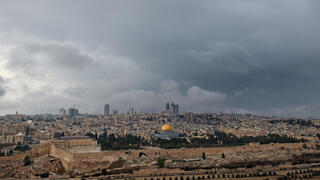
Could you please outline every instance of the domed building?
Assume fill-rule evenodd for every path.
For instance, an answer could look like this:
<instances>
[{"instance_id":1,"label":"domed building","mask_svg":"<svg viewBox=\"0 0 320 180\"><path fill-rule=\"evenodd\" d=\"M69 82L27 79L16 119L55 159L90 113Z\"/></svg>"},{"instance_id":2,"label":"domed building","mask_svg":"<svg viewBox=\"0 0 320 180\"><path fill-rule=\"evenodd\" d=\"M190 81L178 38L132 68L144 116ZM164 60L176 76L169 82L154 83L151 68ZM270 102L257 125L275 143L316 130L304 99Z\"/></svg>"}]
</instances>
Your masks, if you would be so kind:
<instances>
[{"instance_id":1,"label":"domed building","mask_svg":"<svg viewBox=\"0 0 320 180\"><path fill-rule=\"evenodd\" d=\"M164 124L161 128L161 131L172 131L172 126L168 124Z\"/></svg>"},{"instance_id":2,"label":"domed building","mask_svg":"<svg viewBox=\"0 0 320 180\"><path fill-rule=\"evenodd\" d=\"M179 136L179 135L174 133L173 130L172 126L169 124L163 124L162 126L159 134L155 134L155 136L156 138L165 139L178 138Z\"/></svg>"}]
</instances>

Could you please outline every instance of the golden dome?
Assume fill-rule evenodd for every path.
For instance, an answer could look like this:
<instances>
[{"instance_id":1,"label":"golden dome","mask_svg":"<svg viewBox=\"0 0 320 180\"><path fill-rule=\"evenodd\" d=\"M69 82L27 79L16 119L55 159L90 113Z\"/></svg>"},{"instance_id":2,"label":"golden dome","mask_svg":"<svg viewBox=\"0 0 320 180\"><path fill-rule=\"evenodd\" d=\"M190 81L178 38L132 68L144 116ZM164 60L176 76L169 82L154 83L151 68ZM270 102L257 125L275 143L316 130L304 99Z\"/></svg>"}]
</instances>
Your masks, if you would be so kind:
<instances>
[{"instance_id":1,"label":"golden dome","mask_svg":"<svg viewBox=\"0 0 320 180\"><path fill-rule=\"evenodd\" d=\"M167 124L164 124L161 128L162 131L172 131L172 129L171 125Z\"/></svg>"}]
</instances>

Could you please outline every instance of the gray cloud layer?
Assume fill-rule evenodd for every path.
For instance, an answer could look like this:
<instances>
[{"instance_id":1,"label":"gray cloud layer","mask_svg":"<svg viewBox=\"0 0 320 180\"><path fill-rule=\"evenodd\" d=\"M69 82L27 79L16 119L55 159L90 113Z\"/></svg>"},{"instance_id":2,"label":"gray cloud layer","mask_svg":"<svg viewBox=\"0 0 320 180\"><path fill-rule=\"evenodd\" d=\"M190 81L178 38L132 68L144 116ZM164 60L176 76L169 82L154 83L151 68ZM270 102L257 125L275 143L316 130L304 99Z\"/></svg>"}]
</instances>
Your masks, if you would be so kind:
<instances>
[{"instance_id":1,"label":"gray cloud layer","mask_svg":"<svg viewBox=\"0 0 320 180\"><path fill-rule=\"evenodd\" d=\"M2 86L3 83L4 85L4 81L2 77L0 75L0 97L5 95L5 91L6 92L4 88Z\"/></svg>"},{"instance_id":2,"label":"gray cloud layer","mask_svg":"<svg viewBox=\"0 0 320 180\"><path fill-rule=\"evenodd\" d=\"M127 109L130 105L146 111L160 111L163 107L163 103L171 98L181 104L182 110L203 111L222 111L253 112L265 114L307 116L319 116L312 109L318 106L320 98L318 94L320 87L319 81L320 55L320 23L318 22L319 12L317 8L320 4L317 0L300 1L278 0L238 1L216 1L141 1L137 2L127 1L116 2L106 1L49 2L39 1L14 3L10 1L3 2L0 8L0 25L1 51L0 76L7 80L0 87L4 89L2 95L3 101L10 102L11 106L1 112L14 111L14 107L27 113L44 112L54 112L58 107L76 104L84 111L101 113L103 104L108 103L121 110Z\"/></svg>"}]
</instances>

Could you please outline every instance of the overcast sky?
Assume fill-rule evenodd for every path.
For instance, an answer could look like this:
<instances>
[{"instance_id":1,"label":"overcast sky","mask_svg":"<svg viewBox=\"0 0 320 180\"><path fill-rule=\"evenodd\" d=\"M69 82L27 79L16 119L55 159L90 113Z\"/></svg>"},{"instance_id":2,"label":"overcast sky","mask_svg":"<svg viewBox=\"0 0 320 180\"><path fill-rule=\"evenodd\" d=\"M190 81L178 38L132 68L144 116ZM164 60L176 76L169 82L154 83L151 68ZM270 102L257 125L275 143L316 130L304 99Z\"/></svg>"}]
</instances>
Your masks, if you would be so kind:
<instances>
[{"instance_id":1,"label":"overcast sky","mask_svg":"<svg viewBox=\"0 0 320 180\"><path fill-rule=\"evenodd\" d=\"M131 107L144 112L158 112L165 109L165 102L170 100L180 104L180 111L253 113L268 115L310 117L320 117L320 10L320 0L210 0L206 1L170 0L154 1L150 0L126 1L117 1L97 0L93 1L79 0L52 1L38 0L23 1L3 0L0 5L0 115L18 112L25 114L46 113L56 113L60 107L68 108L75 104L82 113L103 113L103 104L108 103L111 109L118 109L121 113Z\"/></svg>"}]
</instances>

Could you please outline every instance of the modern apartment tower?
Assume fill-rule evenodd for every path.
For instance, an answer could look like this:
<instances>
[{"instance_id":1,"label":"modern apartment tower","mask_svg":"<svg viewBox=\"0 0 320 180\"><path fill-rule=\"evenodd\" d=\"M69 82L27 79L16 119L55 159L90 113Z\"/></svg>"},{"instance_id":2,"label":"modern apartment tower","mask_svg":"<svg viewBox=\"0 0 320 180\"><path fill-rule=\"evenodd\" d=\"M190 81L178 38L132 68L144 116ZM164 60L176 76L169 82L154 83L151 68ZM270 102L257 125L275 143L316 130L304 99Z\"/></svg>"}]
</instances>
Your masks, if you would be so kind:
<instances>
[{"instance_id":1,"label":"modern apartment tower","mask_svg":"<svg viewBox=\"0 0 320 180\"><path fill-rule=\"evenodd\" d=\"M166 111L169 111L170 109L170 103L168 103L170 102L166 103Z\"/></svg>"},{"instance_id":2,"label":"modern apartment tower","mask_svg":"<svg viewBox=\"0 0 320 180\"><path fill-rule=\"evenodd\" d=\"M179 113L179 105L177 104L176 103L174 109L173 114L178 115Z\"/></svg>"},{"instance_id":3,"label":"modern apartment tower","mask_svg":"<svg viewBox=\"0 0 320 180\"><path fill-rule=\"evenodd\" d=\"M166 105L166 111L170 112L171 114L178 115L179 113L179 105L172 102L170 105L169 101Z\"/></svg>"},{"instance_id":4,"label":"modern apartment tower","mask_svg":"<svg viewBox=\"0 0 320 180\"><path fill-rule=\"evenodd\" d=\"M68 114L71 118L72 117L79 114L79 110L75 108L69 108L68 110Z\"/></svg>"},{"instance_id":5,"label":"modern apartment tower","mask_svg":"<svg viewBox=\"0 0 320 180\"><path fill-rule=\"evenodd\" d=\"M110 115L109 110L110 112L110 108L109 104L105 104L104 109L104 116L109 116Z\"/></svg>"}]
</instances>

